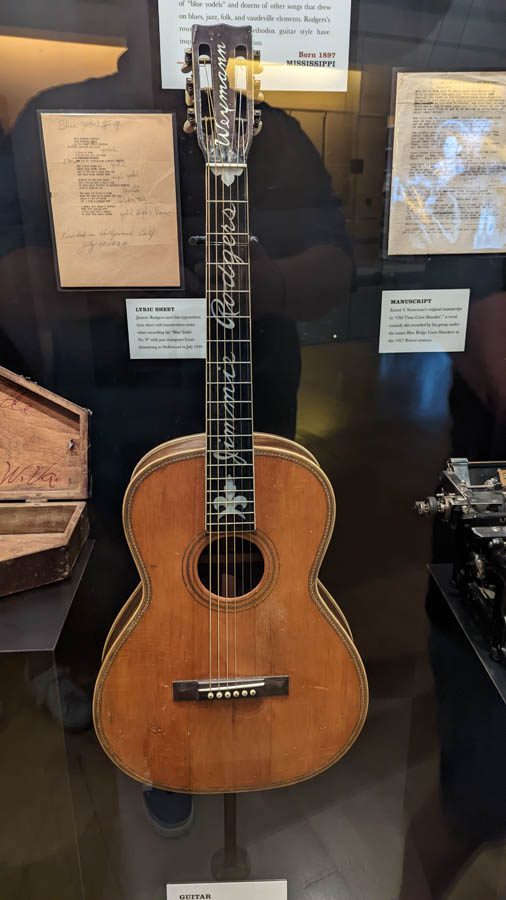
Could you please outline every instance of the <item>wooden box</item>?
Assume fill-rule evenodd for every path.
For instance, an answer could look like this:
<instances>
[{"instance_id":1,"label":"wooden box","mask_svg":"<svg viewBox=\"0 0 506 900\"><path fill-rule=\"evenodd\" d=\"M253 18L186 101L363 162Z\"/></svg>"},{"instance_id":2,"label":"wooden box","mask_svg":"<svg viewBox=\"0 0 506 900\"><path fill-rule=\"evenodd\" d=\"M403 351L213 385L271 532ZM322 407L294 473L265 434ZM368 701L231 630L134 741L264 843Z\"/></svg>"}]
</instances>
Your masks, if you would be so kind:
<instances>
[{"instance_id":1,"label":"wooden box","mask_svg":"<svg viewBox=\"0 0 506 900\"><path fill-rule=\"evenodd\" d=\"M0 367L0 597L64 579L69 576L88 534L89 527L85 500L88 496L88 424L89 412L28 380Z\"/></svg>"}]
</instances>

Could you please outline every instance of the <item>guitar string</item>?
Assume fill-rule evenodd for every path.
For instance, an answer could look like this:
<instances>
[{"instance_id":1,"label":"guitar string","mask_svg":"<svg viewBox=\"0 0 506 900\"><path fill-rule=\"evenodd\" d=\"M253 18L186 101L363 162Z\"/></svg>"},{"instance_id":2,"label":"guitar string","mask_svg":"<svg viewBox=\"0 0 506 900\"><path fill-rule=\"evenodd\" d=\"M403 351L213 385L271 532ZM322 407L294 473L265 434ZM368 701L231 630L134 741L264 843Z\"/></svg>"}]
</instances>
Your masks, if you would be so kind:
<instances>
[{"instance_id":1,"label":"guitar string","mask_svg":"<svg viewBox=\"0 0 506 900\"><path fill-rule=\"evenodd\" d=\"M246 163L243 144L243 152L241 158L241 133L243 129L242 108L243 94L241 90L242 85L238 85L238 78L239 68L236 64L235 72L236 76L235 82L236 96L238 93L238 125L236 143L236 161ZM245 232L241 219L241 211L242 207L240 203L242 173L236 175L235 196L236 194L237 222L236 231L243 236L243 243L245 243ZM239 397L244 398L243 369L242 318L238 319L239 340L237 353L239 358ZM237 618L238 614L237 603L237 589L235 593L236 598L234 612L234 664L236 679L238 670L237 661L238 656L237 641ZM244 539L242 535L240 551L241 565L241 578L240 583L241 593L244 593ZM235 528L236 520L234 516L234 579L237 586L237 561L236 557L237 539ZM243 258L241 243L241 238L237 238L236 254L239 259ZM237 453L241 458L242 443L236 434L235 447ZM242 268L238 269L239 288L243 288ZM239 301L239 315L242 316L243 310ZM241 465L244 474L244 464L238 463L241 471Z\"/></svg>"},{"instance_id":2,"label":"guitar string","mask_svg":"<svg viewBox=\"0 0 506 900\"><path fill-rule=\"evenodd\" d=\"M215 164L213 168L214 182L213 203L211 205L214 209L214 220L211 216L213 237L219 238L219 205L218 201L219 195L218 186L219 182L218 165L225 162L224 153L217 139L215 102L213 92L209 78L209 70L206 63L206 71L208 102L211 125L211 152L207 154L209 160L212 156L214 150L214 160ZM219 515L217 515L216 540L215 591L217 610L217 687L221 688L221 565L222 551L221 530L219 522ZM213 362L214 370L211 382L211 397L214 390L214 404L216 415L216 450L219 450L219 441L221 421L221 406L218 389L219 385L218 370L219 348L219 333L217 319L215 326L215 335L213 339L215 353ZM214 259L210 265L209 280L212 284L214 273L215 297L219 296L218 240L215 240ZM211 499L215 486L219 489L220 462L219 455L216 459L217 479L213 479L212 473L213 469L212 460L210 461L211 481L211 489L206 501L209 515L212 522L213 514ZM227 527L228 513L225 505L225 548L227 545ZM224 405L223 414L223 421L225 422L226 412ZM211 234L207 242L212 247ZM224 489L224 497L226 502L226 483ZM211 540L209 551L212 556ZM209 313L209 320L212 324L212 318ZM224 333L224 347L226 337Z\"/></svg>"},{"instance_id":3,"label":"guitar string","mask_svg":"<svg viewBox=\"0 0 506 900\"><path fill-rule=\"evenodd\" d=\"M222 580L222 589L225 595L224 603L225 611L225 649L226 685L229 686L229 576L228 566L229 560L229 533L228 510L225 506L225 539L224 543L225 557L224 576ZM221 254L221 294L224 302L225 295L224 260L224 218L226 185L225 184L225 168L221 169L221 218L220 247L216 246L217 283L220 276L219 262ZM227 329L223 326L223 353L221 359L221 368L223 407L223 436L225 432L229 409L228 396L225 391L225 358L227 354ZM228 464L225 456L225 470L224 474L225 482L225 502L227 499L227 493L226 489L228 477ZM224 148L223 153L226 162L231 162L230 155ZM218 473L220 468L218 464Z\"/></svg>"},{"instance_id":4,"label":"guitar string","mask_svg":"<svg viewBox=\"0 0 506 900\"><path fill-rule=\"evenodd\" d=\"M205 254L205 283L206 305L206 385L206 450L205 481L205 515L208 520L207 526L209 533L208 564L209 598L209 687L212 688L212 660L213 656L212 645L212 523L209 508L209 501L211 485L209 478L210 474L210 455L213 438L212 436L213 424L210 380L211 366L211 329L209 301L210 297L209 286L209 265L210 241L206 239ZM210 188L209 169L206 163L205 172L205 190L206 208L205 212L206 236L210 233L211 228L210 215ZM210 147L209 124L209 117L205 117L205 126L206 146ZM203 70L199 69L199 86L201 81L200 76ZM196 64L201 67L199 55ZM198 102L202 103L201 95Z\"/></svg>"},{"instance_id":5,"label":"guitar string","mask_svg":"<svg viewBox=\"0 0 506 900\"><path fill-rule=\"evenodd\" d=\"M204 514L208 520L209 540L208 557L209 569L208 573L209 585L209 687L212 688L213 678L213 616L212 593L211 587L212 583L212 568L211 555L212 533L212 520L209 513L209 499L211 486L209 480L209 469L210 461L209 457L213 440L212 436L213 432L212 409L210 397L211 389L209 385L211 372L210 346L211 342L211 324L209 309L208 275L209 271L209 243L207 239L205 248L206 266L206 274L205 278L206 290L206 326L207 330L206 371L206 467ZM206 164L206 235L210 233L211 225L209 218L209 212L210 202L208 204L210 187L209 180L209 169ZM206 140L209 145L209 138L208 134L209 124L206 117Z\"/></svg>"},{"instance_id":6,"label":"guitar string","mask_svg":"<svg viewBox=\"0 0 506 900\"><path fill-rule=\"evenodd\" d=\"M241 148L241 139L242 141L242 160L246 164L245 143L245 123L243 117L243 93L241 93L239 104L239 124L238 147L238 158ZM248 329L248 320L240 318L240 336L241 340L239 344L241 381L241 396L247 398L248 385L242 384L242 382L248 382L248 378L243 378L243 340L242 322L245 321L246 325L246 332ZM245 263L248 258L249 250L249 229L245 218L243 223L240 218L238 232L243 235L243 244L242 251L238 255ZM245 168L237 182L237 207L240 212L243 208L239 201L241 194L241 187L243 192L242 196L244 197L244 183L247 176ZM247 545L244 536L245 532L243 532L243 539L241 545L241 585L243 594L245 585L244 580L245 572L244 557ZM235 661L237 669L237 658L238 654L237 643L237 608L236 606L235 625ZM248 85L248 62L246 59L246 83L245 88L247 93ZM241 288L244 284L243 271L241 267ZM248 314L249 310L240 309L241 314ZM247 94L244 114L247 115ZM246 294L246 308L248 305L248 294ZM246 289L250 288L248 282L246 281ZM241 244L241 240L239 238L239 248ZM246 472L248 475L248 468L246 465ZM248 366L248 374L251 367ZM243 214L238 212L239 217ZM250 483L246 480L246 484Z\"/></svg>"},{"instance_id":7,"label":"guitar string","mask_svg":"<svg viewBox=\"0 0 506 900\"><path fill-rule=\"evenodd\" d=\"M241 87L239 83L240 71L240 64L236 55L234 62L234 105L236 113L237 125L235 136L235 161L238 166L240 162L240 144L242 108L242 98ZM233 581L235 585L234 624L234 667L237 678L237 589L238 585L237 556L237 515L234 509L233 518ZM231 205L232 203L232 196L235 192L235 207L237 211L235 230L238 234L242 232L242 227L240 219L240 181L241 175L237 173L229 191ZM237 355L232 344L233 359L242 363L242 316L243 311L238 300L239 306L238 311L239 317L237 321L238 339ZM234 452L238 454L240 459L239 436L236 431L236 424L234 421ZM237 370L241 373L238 379L238 389L239 399L243 394L243 386L242 367ZM236 238L233 245L235 257L241 258L239 238ZM238 282L237 287L242 289L242 272L235 262L231 264L236 266ZM234 458L234 469L239 467L239 476L241 476L241 463ZM234 366L234 376L238 367Z\"/></svg>"},{"instance_id":8,"label":"guitar string","mask_svg":"<svg viewBox=\"0 0 506 900\"><path fill-rule=\"evenodd\" d=\"M249 185L248 170L244 171L244 186L245 212L246 217L245 230L248 236L247 253L247 274L248 292L247 296L248 308L248 344L249 364L248 371L250 422L251 448L251 483L253 503L252 508L253 514L252 531L256 530L256 508L254 434L253 387L252 327L252 305L251 282L251 246L249 238L250 229ZM252 58L249 78L250 102L254 106L254 64ZM255 545L251 542L249 546L249 585L252 586L253 578L253 549ZM245 154L245 142L244 144L244 156Z\"/></svg>"},{"instance_id":9,"label":"guitar string","mask_svg":"<svg viewBox=\"0 0 506 900\"><path fill-rule=\"evenodd\" d=\"M237 680L237 597L238 593L236 589L235 594L236 595L234 614L234 663L235 677ZM239 95L238 127L237 150L237 160L239 163L240 147L241 114L242 110L242 95ZM243 381L242 373L243 369L242 362L242 342L238 341L239 367L239 382ZM238 215L241 208L239 203L240 191L239 183L240 178L239 173L236 178L236 195ZM242 441L237 440L235 441L237 452L242 449ZM234 578L237 585L237 573L236 560L234 557ZM239 217L238 226L236 230L242 234L242 225ZM243 571L241 571L241 589L243 592L244 586L244 582ZM242 337L241 327L242 319L239 319L239 337ZM240 239L238 239L238 252L240 247ZM235 86L237 92L237 76ZM241 252L236 253L241 258ZM241 557L243 558L242 548L241 550ZM241 383L240 390L244 387ZM235 71L237 74L237 65ZM239 308L240 313L243 311Z\"/></svg>"},{"instance_id":10,"label":"guitar string","mask_svg":"<svg viewBox=\"0 0 506 900\"><path fill-rule=\"evenodd\" d=\"M217 658L218 688L221 688L221 559L222 555L221 528L219 522L218 506L217 508L216 567L215 565L216 582L217 614ZM213 200L218 201L219 193L218 187L219 179L217 163L224 163L221 147L218 143L216 124L216 109L212 87L209 85L209 95L212 127L212 148L215 164L213 168L214 183ZM214 368L212 381L217 382L211 387L214 394L217 417L215 449L218 450L221 431L221 406L219 394L218 362L219 358L219 333L217 319L214 327L216 332L214 341L215 345ZM214 296L218 299L219 291L218 253L217 240L215 242L213 266L215 287ZM215 201L212 205L214 209L213 236L218 237L219 233L219 203ZM219 457L216 457L217 480L211 482L219 490L219 478L220 472ZM225 420L225 408L223 408L223 417ZM224 489L224 496L226 501L226 493ZM211 474L213 469L211 463Z\"/></svg>"},{"instance_id":11,"label":"guitar string","mask_svg":"<svg viewBox=\"0 0 506 900\"><path fill-rule=\"evenodd\" d=\"M233 596L237 597L236 560L236 515L234 509L232 515L232 572L229 576L227 558L227 683L228 685L229 659L229 637L228 618L230 603L228 596L229 577L230 577L230 585L233 589ZM232 63L233 83L232 83L234 119L237 120L237 55L235 50ZM230 350L227 354L227 358L232 361L235 383L234 348L234 342L235 322L234 327L231 331L230 340ZM238 159L234 160L234 139L236 142L235 129L231 130L232 147L229 156L229 163L237 162ZM232 410L233 416L232 426L234 430L233 454L237 448L237 444L235 432L235 392ZM228 193L227 202L231 210L234 181L228 187ZM236 460L233 455L231 468L234 478L234 483L237 491L236 478ZM225 274L225 267L224 256L225 244L223 243L222 251L223 267L223 279ZM223 280L223 288L225 288L225 281ZM237 322L240 328L240 318Z\"/></svg>"},{"instance_id":12,"label":"guitar string","mask_svg":"<svg viewBox=\"0 0 506 900\"><path fill-rule=\"evenodd\" d=\"M206 486L206 514L208 518L209 541L208 550L209 557L210 633L210 654L212 674L212 609L213 581L215 581L217 604L217 621L216 625L217 643L217 675L216 680L218 688L221 682L220 653L220 599L219 590L220 568L220 533L218 520L216 524L216 532L214 541L216 548L216 560L213 574L213 518L212 497L214 489L212 457L214 441L218 439L220 427L220 409L216 394L213 396L213 382L218 381L214 376L218 357L217 346L213 347L217 342L212 333L211 300L213 289L213 271L211 234L217 232L216 211L217 204L212 202L217 196L216 183L217 185L216 168L214 166L214 194L212 190L210 158L217 145L216 139L212 89L210 84L208 63L203 63L207 89L206 132L208 136L206 170L206 220L211 227L206 233L206 299L209 339L207 369L207 380L209 386L210 438L206 456L208 479ZM215 424L216 436L212 431ZM212 682L210 677L210 687L212 687Z\"/></svg>"}]
</instances>

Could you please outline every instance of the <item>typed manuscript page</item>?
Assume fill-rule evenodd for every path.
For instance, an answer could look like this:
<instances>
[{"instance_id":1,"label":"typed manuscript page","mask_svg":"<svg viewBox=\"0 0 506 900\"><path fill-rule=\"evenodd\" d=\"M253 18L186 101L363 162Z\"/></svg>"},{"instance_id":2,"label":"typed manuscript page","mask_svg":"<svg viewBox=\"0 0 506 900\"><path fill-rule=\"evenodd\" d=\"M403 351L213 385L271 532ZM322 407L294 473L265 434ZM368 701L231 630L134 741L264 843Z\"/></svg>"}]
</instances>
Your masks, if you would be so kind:
<instances>
[{"instance_id":1,"label":"typed manuscript page","mask_svg":"<svg viewBox=\"0 0 506 900\"><path fill-rule=\"evenodd\" d=\"M454 254L504 252L506 245L506 72L444 73L416 73L400 72L397 77L397 85L388 242L388 255L411 254Z\"/></svg>"}]
</instances>

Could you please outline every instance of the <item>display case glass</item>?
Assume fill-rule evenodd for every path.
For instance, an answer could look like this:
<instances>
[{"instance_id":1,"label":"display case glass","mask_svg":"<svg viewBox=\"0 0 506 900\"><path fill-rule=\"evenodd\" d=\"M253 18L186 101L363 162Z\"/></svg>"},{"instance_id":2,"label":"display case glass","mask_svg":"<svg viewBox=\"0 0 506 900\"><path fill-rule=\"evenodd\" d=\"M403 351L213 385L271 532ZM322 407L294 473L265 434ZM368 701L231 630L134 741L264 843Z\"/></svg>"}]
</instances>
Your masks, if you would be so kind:
<instances>
[{"instance_id":1,"label":"display case glass","mask_svg":"<svg viewBox=\"0 0 506 900\"><path fill-rule=\"evenodd\" d=\"M505 19L501 0L351 0L351 4L148 0L76 0L47 4L5 0L0 11L0 366L90 412L88 515L91 536L65 580L21 594L7 590L8 538L20 514L0 515L0 768L7 804L0 836L0 896L25 900L163 900L171 883L182 897L209 896L198 884L251 881L278 883L214 897L287 896L292 900L429 900L498 900L506 894L504 549L506 537L506 338ZM30 421L21 392L0 401L0 485L35 494L57 460L40 457L49 437L26 427L22 453L10 430L15 413ZM36 646L12 645L13 635L30 634L55 614L60 624ZM465 461L495 463L478 485ZM62 451L68 463L76 449L71 435Z\"/></svg>"}]
</instances>

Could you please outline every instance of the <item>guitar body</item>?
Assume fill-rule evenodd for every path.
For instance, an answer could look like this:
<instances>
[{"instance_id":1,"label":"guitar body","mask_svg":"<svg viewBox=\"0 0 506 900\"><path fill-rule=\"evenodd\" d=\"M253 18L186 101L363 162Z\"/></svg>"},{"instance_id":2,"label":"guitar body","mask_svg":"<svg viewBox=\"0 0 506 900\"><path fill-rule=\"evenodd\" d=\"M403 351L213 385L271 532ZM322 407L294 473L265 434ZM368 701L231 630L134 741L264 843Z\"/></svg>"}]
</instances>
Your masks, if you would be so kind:
<instances>
[{"instance_id":1,"label":"guitar body","mask_svg":"<svg viewBox=\"0 0 506 900\"><path fill-rule=\"evenodd\" d=\"M331 534L334 518L334 499L329 481L313 459L293 442L266 436L255 442L256 530L246 536L262 556L263 570L257 584L245 594L228 599L214 593L202 582L199 561L209 542L202 519L205 505L205 449L203 437L194 436L172 442L152 452L135 471L125 497L123 525L141 577L141 590L131 598L113 628L95 690L94 713L96 731L105 750L118 767L137 780L169 790L208 793L263 789L287 785L311 777L337 761L349 748L361 730L367 710L367 684L361 660L331 601L325 603L317 574ZM284 676L290 687L285 695L183 702L174 698L174 683L210 680L210 665L214 681L219 667L222 684L234 676L250 678Z\"/></svg>"},{"instance_id":2,"label":"guitar body","mask_svg":"<svg viewBox=\"0 0 506 900\"><path fill-rule=\"evenodd\" d=\"M205 450L205 434L196 434L180 438L175 438L156 447L150 451L139 461L132 474L133 479L140 470L153 461L160 459L177 450L200 449ZM103 661L112 645L140 604L143 596L142 586L140 583L135 589L116 617L108 633L102 652ZM296 453L318 465L318 461L308 449L285 437L263 433L254 433L254 443L256 448L269 447L276 449L286 449ZM341 608L322 583L318 579L318 592L353 641L353 636L350 626Z\"/></svg>"}]
</instances>

